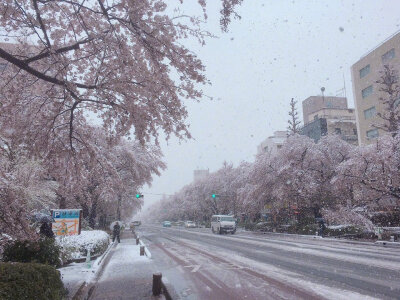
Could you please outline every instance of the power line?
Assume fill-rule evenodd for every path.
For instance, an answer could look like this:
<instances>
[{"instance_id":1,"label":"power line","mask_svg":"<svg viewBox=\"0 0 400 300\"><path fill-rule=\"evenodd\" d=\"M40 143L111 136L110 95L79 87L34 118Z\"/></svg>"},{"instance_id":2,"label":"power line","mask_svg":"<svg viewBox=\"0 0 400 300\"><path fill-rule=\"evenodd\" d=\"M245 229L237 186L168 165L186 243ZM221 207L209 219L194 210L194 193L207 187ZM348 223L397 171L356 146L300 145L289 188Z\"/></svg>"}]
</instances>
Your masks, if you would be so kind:
<instances>
[{"instance_id":1,"label":"power line","mask_svg":"<svg viewBox=\"0 0 400 300\"><path fill-rule=\"evenodd\" d=\"M157 193L152 193L144 192L141 194L146 195L144 194L152 195L165 196L163 195L168 196L173 196L173 195L162 193L163 194Z\"/></svg>"}]
</instances>

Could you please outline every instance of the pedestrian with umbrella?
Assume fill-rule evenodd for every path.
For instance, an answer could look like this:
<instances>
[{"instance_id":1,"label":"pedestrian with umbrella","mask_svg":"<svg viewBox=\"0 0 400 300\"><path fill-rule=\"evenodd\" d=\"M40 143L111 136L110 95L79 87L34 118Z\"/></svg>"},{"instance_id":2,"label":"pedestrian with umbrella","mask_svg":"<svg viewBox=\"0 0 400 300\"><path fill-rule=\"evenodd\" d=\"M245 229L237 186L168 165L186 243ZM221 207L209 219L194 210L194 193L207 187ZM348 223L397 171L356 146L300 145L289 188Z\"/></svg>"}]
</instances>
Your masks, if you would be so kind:
<instances>
[{"instance_id":1,"label":"pedestrian with umbrella","mask_svg":"<svg viewBox=\"0 0 400 300\"><path fill-rule=\"evenodd\" d=\"M110 227L112 229L113 233L113 237L112 241L114 242L117 237L118 244L119 242L120 244L120 231L121 227L120 223L121 223L120 221L116 221L112 223Z\"/></svg>"}]
</instances>

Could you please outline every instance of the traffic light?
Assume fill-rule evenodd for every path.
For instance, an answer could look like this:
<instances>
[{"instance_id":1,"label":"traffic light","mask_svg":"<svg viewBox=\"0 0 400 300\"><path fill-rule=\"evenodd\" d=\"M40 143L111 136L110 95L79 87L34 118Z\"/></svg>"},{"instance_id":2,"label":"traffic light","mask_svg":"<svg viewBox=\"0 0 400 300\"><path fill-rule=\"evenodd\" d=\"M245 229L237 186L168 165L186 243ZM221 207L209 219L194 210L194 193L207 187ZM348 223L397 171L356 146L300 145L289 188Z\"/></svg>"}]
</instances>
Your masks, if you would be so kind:
<instances>
[{"instance_id":1,"label":"traffic light","mask_svg":"<svg viewBox=\"0 0 400 300\"><path fill-rule=\"evenodd\" d=\"M142 194L136 194L136 198L138 199L144 197Z\"/></svg>"},{"instance_id":2,"label":"traffic light","mask_svg":"<svg viewBox=\"0 0 400 300\"><path fill-rule=\"evenodd\" d=\"M212 194L212 198L214 198L214 199L220 196L217 194Z\"/></svg>"}]
</instances>

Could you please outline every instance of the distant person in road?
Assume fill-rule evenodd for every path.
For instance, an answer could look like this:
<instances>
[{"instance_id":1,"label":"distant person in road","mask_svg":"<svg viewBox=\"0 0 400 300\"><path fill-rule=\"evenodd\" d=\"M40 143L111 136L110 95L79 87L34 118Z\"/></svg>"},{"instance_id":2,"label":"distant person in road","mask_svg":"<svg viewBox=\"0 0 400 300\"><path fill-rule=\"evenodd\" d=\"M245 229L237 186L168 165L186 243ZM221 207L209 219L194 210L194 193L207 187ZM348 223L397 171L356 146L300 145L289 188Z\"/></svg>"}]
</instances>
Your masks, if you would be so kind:
<instances>
[{"instance_id":1,"label":"distant person in road","mask_svg":"<svg viewBox=\"0 0 400 300\"><path fill-rule=\"evenodd\" d=\"M120 242L120 225L117 223L116 223L113 228L113 243L115 240L116 237L119 244Z\"/></svg>"}]
</instances>

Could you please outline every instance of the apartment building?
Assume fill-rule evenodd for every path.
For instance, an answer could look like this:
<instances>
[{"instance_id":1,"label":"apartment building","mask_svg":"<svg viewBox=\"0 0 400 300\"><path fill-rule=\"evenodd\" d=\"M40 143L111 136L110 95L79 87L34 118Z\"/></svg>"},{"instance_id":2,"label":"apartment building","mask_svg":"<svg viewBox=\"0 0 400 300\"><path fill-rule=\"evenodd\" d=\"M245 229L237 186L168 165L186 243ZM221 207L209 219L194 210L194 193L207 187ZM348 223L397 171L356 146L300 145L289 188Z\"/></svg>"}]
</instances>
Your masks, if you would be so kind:
<instances>
[{"instance_id":1,"label":"apartment building","mask_svg":"<svg viewBox=\"0 0 400 300\"><path fill-rule=\"evenodd\" d=\"M283 145L287 138L287 131L275 131L273 136L271 136L266 139L258 146L257 151L258 154L265 153L270 153L271 155L275 155Z\"/></svg>"},{"instance_id":2,"label":"apartment building","mask_svg":"<svg viewBox=\"0 0 400 300\"><path fill-rule=\"evenodd\" d=\"M304 125L300 133L311 138L316 142L320 140L322 136L333 134L337 134L344 140L352 144L356 145L358 144L355 111L353 108L348 108L347 99L344 97L340 97L310 96L302 102L303 112L303 117Z\"/></svg>"},{"instance_id":3,"label":"apartment building","mask_svg":"<svg viewBox=\"0 0 400 300\"><path fill-rule=\"evenodd\" d=\"M378 98L385 96L382 92L379 91L380 87L376 82L379 78L384 65L389 65L398 70L400 65L400 32L397 32L373 49L354 64L351 68L354 98L355 102L358 137L358 141L360 145L372 143L375 139L386 132L373 126L382 124L383 120L379 118L377 114L383 112L383 107Z\"/></svg>"}]
</instances>

